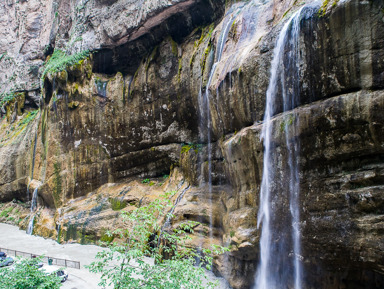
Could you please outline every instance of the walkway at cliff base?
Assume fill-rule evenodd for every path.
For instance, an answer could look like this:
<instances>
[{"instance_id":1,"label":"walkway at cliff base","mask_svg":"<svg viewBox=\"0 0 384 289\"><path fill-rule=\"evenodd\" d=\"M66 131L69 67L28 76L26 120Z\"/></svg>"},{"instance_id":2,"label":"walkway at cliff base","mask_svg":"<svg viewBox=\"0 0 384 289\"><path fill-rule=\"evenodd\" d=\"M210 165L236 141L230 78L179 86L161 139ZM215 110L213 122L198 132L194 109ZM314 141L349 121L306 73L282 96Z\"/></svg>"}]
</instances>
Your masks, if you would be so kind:
<instances>
[{"instance_id":1,"label":"walkway at cliff base","mask_svg":"<svg viewBox=\"0 0 384 289\"><path fill-rule=\"evenodd\" d=\"M59 259L80 261L80 269L70 268L64 269L68 272L69 276L67 281L63 283L62 289L91 289L102 288L98 286L99 280L99 276L88 271L84 266L89 264L95 260L94 258L97 252L102 251L103 248L93 245L67 244L59 244L55 241L51 239L45 239L39 236L27 235L25 231L19 229L18 227L6 224L0 223L0 248L3 248L30 253L34 255L44 255Z\"/></svg>"},{"instance_id":2,"label":"walkway at cliff base","mask_svg":"<svg viewBox=\"0 0 384 289\"><path fill-rule=\"evenodd\" d=\"M59 259L70 260L75 260L80 262L80 269L68 268L64 269L68 272L69 276L67 281L63 283L62 289L94 289L101 288L98 284L101 276L90 272L83 266L88 265L95 260L96 253L105 249L96 245L66 244L60 244L51 239L45 239L39 236L29 235L23 230L19 230L18 227L6 224L0 223L0 248L5 248L18 251L27 252L36 255L43 255ZM212 272L206 271L207 276L211 281L216 280L220 281L217 289L228 289L230 288L224 279L215 277Z\"/></svg>"}]
</instances>

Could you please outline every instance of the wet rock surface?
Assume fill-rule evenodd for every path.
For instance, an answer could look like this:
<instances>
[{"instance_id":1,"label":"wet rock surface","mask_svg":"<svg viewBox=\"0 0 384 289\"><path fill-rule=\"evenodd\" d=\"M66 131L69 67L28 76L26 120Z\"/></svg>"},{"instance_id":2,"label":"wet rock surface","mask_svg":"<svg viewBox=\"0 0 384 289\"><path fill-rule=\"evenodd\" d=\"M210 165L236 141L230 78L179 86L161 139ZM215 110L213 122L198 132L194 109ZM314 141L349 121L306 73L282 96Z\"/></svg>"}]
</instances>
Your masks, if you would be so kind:
<instances>
[{"instance_id":1,"label":"wet rock surface","mask_svg":"<svg viewBox=\"0 0 384 289\"><path fill-rule=\"evenodd\" d=\"M103 238L105 231L118 226L118 211L132 207L142 200L149 200L168 190L175 190L183 196L175 209L174 225L184 220L201 221L191 244L197 247L212 243L230 246L231 251L215 260L215 270L229 281L233 288L252 288L259 255L260 230L256 226L263 166L263 144L260 138L265 108L265 94L269 82L271 59L277 35L285 22L299 6L295 1L252 1L225 6L221 1L146 1L143 5L127 0L79 1L73 6L63 1L53 3L32 1L4 4L0 25L7 28L0 33L0 75L1 91L16 90L23 93L3 107L0 131L0 202L30 202L35 183L39 182L39 211L34 233L64 242L93 243ZM309 1L300 18L300 74L298 106L282 114L282 100L275 104L272 143L277 152L273 164L282 172L273 185L277 192L272 199L284 209L275 213L281 227L288 226L289 202L277 189L285 185L288 177L282 173L287 165L285 129L294 132L290 143L300 140L300 221L305 288L383 288L383 240L384 120L384 26L383 1L364 1L350 0L331 3L320 12L320 4ZM98 52L61 72L47 74L42 89L40 79L43 61L54 47L74 53L83 48ZM207 88L210 92L210 127L204 119L201 98ZM26 215L18 225L24 228L29 224ZM284 63L289 63L290 52L287 46ZM38 104L41 110L31 117ZM116 203L127 205L116 210ZM222 48L221 60L215 63ZM40 89L44 99L39 100Z\"/></svg>"}]
</instances>

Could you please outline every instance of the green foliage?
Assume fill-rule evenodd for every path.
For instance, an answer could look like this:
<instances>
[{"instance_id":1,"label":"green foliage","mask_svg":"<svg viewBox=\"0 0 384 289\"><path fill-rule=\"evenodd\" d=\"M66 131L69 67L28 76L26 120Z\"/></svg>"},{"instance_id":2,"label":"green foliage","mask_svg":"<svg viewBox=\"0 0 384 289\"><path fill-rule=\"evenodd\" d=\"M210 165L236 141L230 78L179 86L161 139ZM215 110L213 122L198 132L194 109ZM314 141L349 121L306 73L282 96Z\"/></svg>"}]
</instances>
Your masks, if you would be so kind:
<instances>
[{"instance_id":1,"label":"green foliage","mask_svg":"<svg viewBox=\"0 0 384 289\"><path fill-rule=\"evenodd\" d=\"M202 31L200 39L194 43L194 47L199 47L200 45L205 39L210 38L211 38L215 26L214 23L213 23L208 26L203 28L201 31Z\"/></svg>"},{"instance_id":2,"label":"green foliage","mask_svg":"<svg viewBox=\"0 0 384 289\"><path fill-rule=\"evenodd\" d=\"M150 183L150 179L148 178L145 179L141 182L144 184L149 184Z\"/></svg>"},{"instance_id":3,"label":"green foliage","mask_svg":"<svg viewBox=\"0 0 384 289\"><path fill-rule=\"evenodd\" d=\"M187 153L191 150L194 150L195 153L199 153L197 152L202 148L202 144L195 144L189 143L191 144L183 145L181 151L182 154Z\"/></svg>"},{"instance_id":4,"label":"green foliage","mask_svg":"<svg viewBox=\"0 0 384 289\"><path fill-rule=\"evenodd\" d=\"M121 241L107 244L108 249L98 253L95 257L99 260L94 262L88 267L91 272L101 273L101 281L99 285L103 287L110 286L117 289L143 288L148 289L193 289L214 288L216 284L209 282L203 286L205 275L204 267L211 269L212 255L222 253L225 249L216 247L211 250L201 250L202 255L195 249L189 247L186 242L190 239L189 235L199 223L195 222L186 222L173 229L161 225L157 220L164 220L174 216L166 213L172 206L170 199L174 193L166 193L163 197L133 211L122 213L122 218L126 228L106 233L110 236L118 236ZM150 257L153 262L149 261L147 257Z\"/></svg>"},{"instance_id":5,"label":"green foliage","mask_svg":"<svg viewBox=\"0 0 384 289\"><path fill-rule=\"evenodd\" d=\"M280 123L280 132L284 132L288 127L292 125L295 119L295 116L291 114L292 115L290 115L284 120Z\"/></svg>"},{"instance_id":6,"label":"green foliage","mask_svg":"<svg viewBox=\"0 0 384 289\"><path fill-rule=\"evenodd\" d=\"M67 55L64 51L56 49L53 53L49 59L46 63L44 67L44 70L41 77L41 79L42 83L47 74L51 74L60 72L65 70L69 67L74 65L79 64L85 59L89 57L90 53L90 51L88 50L82 51L76 54L71 55Z\"/></svg>"},{"instance_id":7,"label":"green foliage","mask_svg":"<svg viewBox=\"0 0 384 289\"><path fill-rule=\"evenodd\" d=\"M318 12L319 16L324 16L326 12L329 1L330 0L324 0Z\"/></svg>"},{"instance_id":8,"label":"green foliage","mask_svg":"<svg viewBox=\"0 0 384 289\"><path fill-rule=\"evenodd\" d=\"M328 6L330 2L330 0L324 0L318 12L318 15L321 17L325 16L325 14L327 10ZM333 0L332 5L332 7L335 7L339 1L340 0Z\"/></svg>"},{"instance_id":9,"label":"green foliage","mask_svg":"<svg viewBox=\"0 0 384 289\"><path fill-rule=\"evenodd\" d=\"M60 278L56 276L56 274L47 275L44 271L38 269L37 263L41 261L41 256L40 258L30 259L20 259L15 262L12 271L9 267L0 270L0 289L11 289L9 288L18 289L56 289L61 288L62 285L60 281Z\"/></svg>"},{"instance_id":10,"label":"green foliage","mask_svg":"<svg viewBox=\"0 0 384 289\"><path fill-rule=\"evenodd\" d=\"M6 127L6 130L4 135L0 140L0 147L1 147L10 143L13 142L17 141L17 137L22 134L22 133L27 131L28 124L34 120L39 111L40 110L29 111L28 113L23 115L23 118L22 118L16 122L11 124Z\"/></svg>"},{"instance_id":11,"label":"green foliage","mask_svg":"<svg viewBox=\"0 0 384 289\"><path fill-rule=\"evenodd\" d=\"M103 243L110 243L114 240L114 236L113 235L104 233L101 237L100 240Z\"/></svg>"},{"instance_id":12,"label":"green foliage","mask_svg":"<svg viewBox=\"0 0 384 289\"><path fill-rule=\"evenodd\" d=\"M112 210L117 211L118 211L126 207L127 206L127 202L118 198L109 198L109 201L111 205L112 209Z\"/></svg>"},{"instance_id":13,"label":"green foliage","mask_svg":"<svg viewBox=\"0 0 384 289\"><path fill-rule=\"evenodd\" d=\"M28 112L28 114L19 122L18 126L21 127L26 125L32 121L36 116L39 111L40 110L36 110Z\"/></svg>"},{"instance_id":14,"label":"green foliage","mask_svg":"<svg viewBox=\"0 0 384 289\"><path fill-rule=\"evenodd\" d=\"M1 93L0 96L0 107L4 105L5 104L6 104L11 101L15 98L15 93L13 92L8 92L6 93Z\"/></svg>"},{"instance_id":15,"label":"green foliage","mask_svg":"<svg viewBox=\"0 0 384 289\"><path fill-rule=\"evenodd\" d=\"M0 213L0 217L5 217L5 218L9 216L9 215L12 211L14 209L13 207L9 207L5 209Z\"/></svg>"},{"instance_id":16,"label":"green foliage","mask_svg":"<svg viewBox=\"0 0 384 289\"><path fill-rule=\"evenodd\" d=\"M211 39L213 31L214 31L214 25L213 23L209 26L205 27L201 29L201 35L199 40L195 41L194 46L194 51L191 58L189 63L191 68L192 68L196 55L196 54L198 51L199 46L206 40L209 39L208 47L205 49L204 54L202 57L203 59L207 56L209 51L210 51L212 39ZM201 62L203 61L202 59Z\"/></svg>"}]
</instances>

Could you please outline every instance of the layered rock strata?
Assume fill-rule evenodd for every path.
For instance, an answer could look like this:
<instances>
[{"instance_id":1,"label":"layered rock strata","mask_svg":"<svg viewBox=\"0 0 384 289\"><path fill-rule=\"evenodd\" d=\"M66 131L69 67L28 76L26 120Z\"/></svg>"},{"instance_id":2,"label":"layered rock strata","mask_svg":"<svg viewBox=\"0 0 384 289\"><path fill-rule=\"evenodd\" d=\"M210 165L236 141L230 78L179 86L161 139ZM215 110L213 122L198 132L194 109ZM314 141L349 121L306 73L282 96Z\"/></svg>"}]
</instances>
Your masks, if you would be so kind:
<instances>
[{"instance_id":1,"label":"layered rock strata","mask_svg":"<svg viewBox=\"0 0 384 289\"><path fill-rule=\"evenodd\" d=\"M184 220L196 220L202 223L192 240L195 247L215 243L230 246L231 251L215 260L216 271L227 279L234 288L252 288L259 255L260 230L256 227L263 162L263 144L260 138L271 59L276 37L287 18L302 5L293 1L252 1L225 6L221 1L147 1L143 6L133 1L79 1L74 5L59 1L42 5L37 1L15 3L11 0L3 5L2 25L17 28L3 31L3 46L8 52L0 60L0 80L2 92L15 91L21 93L4 105L1 133L0 201L29 201L34 188L39 186L39 213L34 232L66 243L76 241L86 243L105 238L105 231L119 225L118 211L132 209L141 200L146 203L165 191L174 190L183 196L175 208L173 226ZM298 106L284 114L278 101L273 121L272 145L278 153L273 161L283 172L287 163L286 144L283 131L295 128L291 141L300 140L300 221L305 288L383 288L383 188L384 30L384 2L350 0L308 4L300 19L300 83ZM65 70L49 74L40 82L43 60L54 48L74 53L86 48L96 53ZM201 95L210 90L210 138L202 120ZM288 208L287 198L277 192L272 198ZM286 225L283 210L274 212L282 226ZM18 222L24 228L29 220L23 216ZM221 46L223 50L221 61L215 64ZM28 72L26 65L37 66ZM41 89L42 100L36 96ZM285 62L289 61L288 49Z\"/></svg>"}]
</instances>

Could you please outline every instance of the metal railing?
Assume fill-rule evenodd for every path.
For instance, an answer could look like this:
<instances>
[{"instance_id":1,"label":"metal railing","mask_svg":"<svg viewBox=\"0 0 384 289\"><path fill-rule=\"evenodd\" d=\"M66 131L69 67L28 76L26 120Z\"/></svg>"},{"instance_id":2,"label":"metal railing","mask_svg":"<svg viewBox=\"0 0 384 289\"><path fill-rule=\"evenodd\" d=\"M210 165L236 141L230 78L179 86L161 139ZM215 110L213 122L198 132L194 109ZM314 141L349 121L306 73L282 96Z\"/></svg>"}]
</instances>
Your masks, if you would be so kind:
<instances>
[{"instance_id":1,"label":"metal railing","mask_svg":"<svg viewBox=\"0 0 384 289\"><path fill-rule=\"evenodd\" d=\"M75 261L63 259L47 256L43 256L42 260L42 262L47 263L52 265L56 265L60 267L64 267L80 269L80 263L79 261ZM4 248L0 248L0 252L5 252L8 256L12 256L16 257L19 256L25 258L33 258L42 256L43 255L40 255L14 250Z\"/></svg>"}]
</instances>

